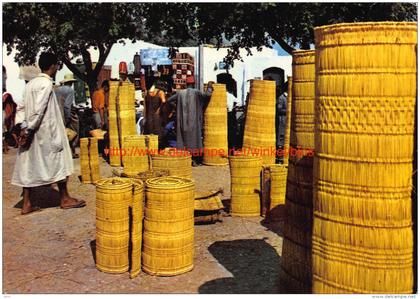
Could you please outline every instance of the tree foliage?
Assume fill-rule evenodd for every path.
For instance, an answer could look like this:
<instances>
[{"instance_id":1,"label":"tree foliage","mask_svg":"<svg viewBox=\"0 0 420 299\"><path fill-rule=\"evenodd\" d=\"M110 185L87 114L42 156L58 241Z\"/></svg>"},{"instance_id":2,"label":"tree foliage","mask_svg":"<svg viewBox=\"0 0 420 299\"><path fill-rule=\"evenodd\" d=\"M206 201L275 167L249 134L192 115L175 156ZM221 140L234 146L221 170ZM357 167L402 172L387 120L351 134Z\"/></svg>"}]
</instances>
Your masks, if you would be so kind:
<instances>
[{"instance_id":1,"label":"tree foliage","mask_svg":"<svg viewBox=\"0 0 420 299\"><path fill-rule=\"evenodd\" d=\"M265 46L271 47L275 40L285 50L290 53L296 48L308 49L314 42L313 29L317 26L345 22L374 21L417 21L417 8L415 3L280 3L273 2L262 3L117 3L3 3L3 41L7 46L8 54L14 46L18 52L15 58L20 64L34 63L39 50L50 50L56 53L72 72L87 83L93 90L98 75L114 43L124 39L143 40L171 47L192 46L201 43L209 43L219 46L229 46L226 62L232 63L234 59L241 59L240 49L245 48L250 56L252 46L260 50ZM81 73L72 65L71 59L81 56L86 67L86 73ZM99 50L99 61L93 70L92 63L88 50L91 46Z\"/></svg>"}]
</instances>

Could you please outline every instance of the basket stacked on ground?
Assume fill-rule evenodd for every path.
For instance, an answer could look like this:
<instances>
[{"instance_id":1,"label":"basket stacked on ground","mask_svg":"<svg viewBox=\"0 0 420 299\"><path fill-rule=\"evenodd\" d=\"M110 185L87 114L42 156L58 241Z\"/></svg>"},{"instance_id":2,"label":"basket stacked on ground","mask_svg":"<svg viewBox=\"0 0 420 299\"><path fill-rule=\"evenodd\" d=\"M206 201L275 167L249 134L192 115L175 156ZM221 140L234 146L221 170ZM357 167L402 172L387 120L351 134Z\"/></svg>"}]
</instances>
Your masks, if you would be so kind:
<instances>
[{"instance_id":1,"label":"basket stacked on ground","mask_svg":"<svg viewBox=\"0 0 420 299\"><path fill-rule=\"evenodd\" d=\"M141 172L145 172L149 170L149 161L147 148L146 143L146 137L143 135L135 135L131 136L127 136L124 138L123 149L123 155L124 173L129 176L136 175Z\"/></svg>"},{"instance_id":2,"label":"basket stacked on ground","mask_svg":"<svg viewBox=\"0 0 420 299\"><path fill-rule=\"evenodd\" d=\"M291 131L291 122L292 104L293 86L292 77L288 75L288 90L287 101L286 120L286 124L284 140L284 147L283 164L288 166L289 160L290 137Z\"/></svg>"},{"instance_id":3,"label":"basket stacked on ground","mask_svg":"<svg viewBox=\"0 0 420 299\"><path fill-rule=\"evenodd\" d=\"M163 171L168 170L170 176L175 176L187 178L192 178L192 161L191 157L190 152L173 149L167 149L158 155L152 155L152 169L155 171Z\"/></svg>"},{"instance_id":4,"label":"basket stacked on ground","mask_svg":"<svg viewBox=\"0 0 420 299\"><path fill-rule=\"evenodd\" d=\"M316 156L314 166L313 289L314 293L413 293L413 242L411 193L416 91L416 67L417 23L372 23L341 24L315 28L317 56L316 69L317 74L316 127Z\"/></svg>"},{"instance_id":5,"label":"basket stacked on ground","mask_svg":"<svg viewBox=\"0 0 420 299\"><path fill-rule=\"evenodd\" d=\"M129 270L129 262L131 254L131 262L130 277L132 278L140 274L141 262L142 229L144 188L142 181L133 179L123 178L109 178L100 180L96 184L96 265L99 270L109 273L122 273ZM130 238L131 240L131 253L129 249ZM131 210L131 224L130 221L130 208Z\"/></svg>"},{"instance_id":6,"label":"basket stacked on ground","mask_svg":"<svg viewBox=\"0 0 420 299\"><path fill-rule=\"evenodd\" d=\"M250 96L247 108L243 144L243 148L251 151L263 157L264 164L275 164L276 155L272 153L272 149L275 153L276 145L275 116L276 92L276 85L275 81L261 80L252 80L250 88Z\"/></svg>"},{"instance_id":7,"label":"basket stacked on ground","mask_svg":"<svg viewBox=\"0 0 420 299\"><path fill-rule=\"evenodd\" d=\"M109 98L108 116L109 136L109 142L110 150L109 154L110 166L121 166L120 146L121 147L119 138L118 125L117 110L116 106L119 89L119 81L110 81Z\"/></svg>"},{"instance_id":8,"label":"basket stacked on ground","mask_svg":"<svg viewBox=\"0 0 420 299\"><path fill-rule=\"evenodd\" d=\"M171 276L181 274L189 271L193 269L194 247L194 190L195 186L192 180L184 178L168 176L170 177L153 178L146 181L146 197L143 240L142 267L145 272L152 275L165 276Z\"/></svg>"},{"instance_id":9,"label":"basket stacked on ground","mask_svg":"<svg viewBox=\"0 0 420 299\"><path fill-rule=\"evenodd\" d=\"M270 204L268 212L268 218L275 221L282 219L284 215L284 211L286 192L287 172L288 170L287 165L279 164L272 164L263 166L269 170L270 182Z\"/></svg>"},{"instance_id":10,"label":"basket stacked on ground","mask_svg":"<svg viewBox=\"0 0 420 299\"><path fill-rule=\"evenodd\" d=\"M228 153L227 124L227 103L226 84L213 84L213 90L210 101L204 113L204 137L203 141L204 145L204 151L203 164L213 166L220 165L228 165L228 159L227 157Z\"/></svg>"},{"instance_id":11,"label":"basket stacked on ground","mask_svg":"<svg viewBox=\"0 0 420 299\"><path fill-rule=\"evenodd\" d=\"M80 162L82 182L85 183L93 183L100 179L99 163L98 154L98 142L96 138L80 138Z\"/></svg>"},{"instance_id":12,"label":"basket stacked on ground","mask_svg":"<svg viewBox=\"0 0 420 299\"><path fill-rule=\"evenodd\" d=\"M262 168L262 158L242 155L238 156L229 156L231 179L231 216L250 217L260 216L260 179Z\"/></svg>"},{"instance_id":13,"label":"basket stacked on ground","mask_svg":"<svg viewBox=\"0 0 420 299\"><path fill-rule=\"evenodd\" d=\"M119 129L120 135L120 140L123 142L126 136L137 135L135 116L135 89L134 84L127 82L122 82L119 88L119 94L118 107L117 112L118 112L120 131Z\"/></svg>"},{"instance_id":14,"label":"basket stacked on ground","mask_svg":"<svg viewBox=\"0 0 420 299\"><path fill-rule=\"evenodd\" d=\"M146 136L146 140L147 146L148 149L150 154L157 154L158 152L159 147L158 146L158 135L143 135Z\"/></svg>"},{"instance_id":15,"label":"basket stacked on ground","mask_svg":"<svg viewBox=\"0 0 420 299\"><path fill-rule=\"evenodd\" d=\"M291 120L290 147L285 210L284 235L282 252L281 275L282 284L288 287L290 292L311 293L311 268L312 264L311 259L312 213L313 208L312 201L313 154L314 142L315 65L315 51L293 51L293 63L292 68L293 74L292 107ZM297 151L298 146L303 149Z\"/></svg>"}]
</instances>

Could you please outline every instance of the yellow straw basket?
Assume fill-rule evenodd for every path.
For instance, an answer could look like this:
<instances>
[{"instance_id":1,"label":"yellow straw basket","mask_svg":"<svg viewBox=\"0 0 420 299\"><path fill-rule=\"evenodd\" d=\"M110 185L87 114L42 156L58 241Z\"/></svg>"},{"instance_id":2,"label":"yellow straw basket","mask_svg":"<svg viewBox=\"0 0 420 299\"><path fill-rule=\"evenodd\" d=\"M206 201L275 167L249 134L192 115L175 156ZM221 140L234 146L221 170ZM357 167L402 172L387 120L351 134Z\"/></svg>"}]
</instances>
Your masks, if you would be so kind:
<instances>
[{"instance_id":1,"label":"yellow straw basket","mask_svg":"<svg viewBox=\"0 0 420 299\"><path fill-rule=\"evenodd\" d=\"M272 165L265 165L264 167L269 170L270 178L270 203L268 217L271 220L280 220L283 216L284 207L285 203L286 193L287 172L288 170L287 165L279 164L274 164Z\"/></svg>"},{"instance_id":2,"label":"yellow straw basket","mask_svg":"<svg viewBox=\"0 0 420 299\"><path fill-rule=\"evenodd\" d=\"M81 171L82 183L93 183L100 179L99 163L98 154L98 143L96 138L80 138L80 161Z\"/></svg>"},{"instance_id":3,"label":"yellow straw basket","mask_svg":"<svg viewBox=\"0 0 420 299\"><path fill-rule=\"evenodd\" d=\"M227 99L226 86L223 84L213 84L213 92L209 104L206 109L204 115L204 149L205 147L203 162L206 165L214 166L221 165L228 165L228 159L227 157L228 153L227 128Z\"/></svg>"},{"instance_id":4,"label":"yellow straw basket","mask_svg":"<svg viewBox=\"0 0 420 299\"><path fill-rule=\"evenodd\" d=\"M133 191L133 186L131 182L123 179L103 179L97 182L96 195L96 265L99 270L110 273L122 273L128 271L129 267L129 207L132 201Z\"/></svg>"},{"instance_id":5,"label":"yellow straw basket","mask_svg":"<svg viewBox=\"0 0 420 299\"><path fill-rule=\"evenodd\" d=\"M276 158L275 154L276 144L275 121L276 86L275 81L261 80L252 80L250 88L250 96L247 111L245 126L243 145L243 148L253 150L253 154L258 154L263 157L264 164L274 164ZM274 155L270 152L274 148Z\"/></svg>"},{"instance_id":6,"label":"yellow straw basket","mask_svg":"<svg viewBox=\"0 0 420 299\"><path fill-rule=\"evenodd\" d=\"M314 178L313 269L313 293L413 293L413 243L411 194L416 92L416 75L417 23L378 22L380 23L367 23L341 24L316 28L315 35L317 53L316 66L317 83Z\"/></svg>"},{"instance_id":7,"label":"yellow straw basket","mask_svg":"<svg viewBox=\"0 0 420 299\"><path fill-rule=\"evenodd\" d=\"M249 217L256 217L260 215L260 177L262 169L262 157L238 156L230 156L229 158L231 175L231 212L232 216Z\"/></svg>"},{"instance_id":8,"label":"yellow straw basket","mask_svg":"<svg viewBox=\"0 0 420 299\"><path fill-rule=\"evenodd\" d=\"M146 181L146 198L143 241L142 263L142 267L145 272L152 275L165 276L172 276L184 273L193 269L194 249L194 190L195 186L192 180L184 178L168 176L170 177L153 178Z\"/></svg>"},{"instance_id":9,"label":"yellow straw basket","mask_svg":"<svg viewBox=\"0 0 420 299\"><path fill-rule=\"evenodd\" d=\"M141 172L145 172L149 170L149 164L148 153L146 145L146 139L144 135L135 135L131 136L127 136L124 138L123 149L123 155L124 173L129 176L135 175Z\"/></svg>"},{"instance_id":10,"label":"yellow straw basket","mask_svg":"<svg viewBox=\"0 0 420 299\"><path fill-rule=\"evenodd\" d=\"M120 148L121 147L119 139L118 126L118 122L116 105L117 101L119 86L119 81L110 81L109 99L108 116L109 135L110 143L110 147L111 151L115 151L119 155L114 155L110 153L109 157L111 166L121 166L121 158L119 154Z\"/></svg>"},{"instance_id":11,"label":"yellow straw basket","mask_svg":"<svg viewBox=\"0 0 420 299\"><path fill-rule=\"evenodd\" d=\"M158 154L159 147L158 146L158 135L143 135L146 136L146 142L148 150L151 155L154 154Z\"/></svg>"},{"instance_id":12,"label":"yellow straw basket","mask_svg":"<svg viewBox=\"0 0 420 299\"><path fill-rule=\"evenodd\" d=\"M188 152L184 151L180 151L173 149L168 149L158 155L152 155L152 166L153 170L159 171L163 171L168 170L170 176L177 176L187 178L192 178L192 163L191 156Z\"/></svg>"},{"instance_id":13,"label":"yellow straw basket","mask_svg":"<svg viewBox=\"0 0 420 299\"><path fill-rule=\"evenodd\" d=\"M315 51L293 51L293 76L291 108L291 122L289 162L288 166L285 211L284 234L281 265L283 273L287 274L281 276L282 284L288 286L290 292L311 293L311 240L312 218L312 186L314 135L315 73ZM297 153L293 149L301 148L306 149ZM297 286L304 287L300 289L293 289Z\"/></svg>"},{"instance_id":14,"label":"yellow straw basket","mask_svg":"<svg viewBox=\"0 0 420 299\"><path fill-rule=\"evenodd\" d=\"M99 270L110 273L120 273L130 270L130 278L136 277L141 271L142 226L143 218L144 192L143 182L140 180L125 178L110 178L101 180L96 183L96 194L97 198L96 203L96 265ZM131 255L131 267L129 270L129 263ZM130 241L131 243L131 253L130 250Z\"/></svg>"}]
</instances>

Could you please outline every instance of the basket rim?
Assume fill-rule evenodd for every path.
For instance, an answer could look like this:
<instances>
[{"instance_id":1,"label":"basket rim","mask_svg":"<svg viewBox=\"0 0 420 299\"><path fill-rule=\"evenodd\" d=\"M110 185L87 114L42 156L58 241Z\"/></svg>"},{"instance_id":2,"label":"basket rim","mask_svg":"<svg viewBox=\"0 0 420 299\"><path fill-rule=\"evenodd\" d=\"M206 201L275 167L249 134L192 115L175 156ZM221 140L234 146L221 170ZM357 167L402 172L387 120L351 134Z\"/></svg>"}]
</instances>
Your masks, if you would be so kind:
<instances>
[{"instance_id":1,"label":"basket rim","mask_svg":"<svg viewBox=\"0 0 420 299\"><path fill-rule=\"evenodd\" d=\"M194 187L195 185L194 181L190 179L185 178L177 176L167 176L165 177L161 177L151 178L146 180L146 186L147 188L158 189L180 189L190 187ZM162 184L162 182L170 182L168 183Z\"/></svg>"},{"instance_id":2,"label":"basket rim","mask_svg":"<svg viewBox=\"0 0 420 299\"><path fill-rule=\"evenodd\" d=\"M95 182L95 186L99 188L113 189L132 188L133 183L129 181L131 179L126 179L119 177L112 177L110 178L104 178L99 180ZM114 184L114 182L118 183L119 184Z\"/></svg>"},{"instance_id":3,"label":"basket rim","mask_svg":"<svg viewBox=\"0 0 420 299\"><path fill-rule=\"evenodd\" d=\"M350 29L354 29L361 30L369 28L369 30L376 31L386 29L390 29L392 28L402 30L411 30L415 29L417 32L417 22L410 22L404 21L400 22L392 21L384 21L382 22L366 22L342 23L332 24L315 27L314 30L316 32L332 30L343 31Z\"/></svg>"}]
</instances>

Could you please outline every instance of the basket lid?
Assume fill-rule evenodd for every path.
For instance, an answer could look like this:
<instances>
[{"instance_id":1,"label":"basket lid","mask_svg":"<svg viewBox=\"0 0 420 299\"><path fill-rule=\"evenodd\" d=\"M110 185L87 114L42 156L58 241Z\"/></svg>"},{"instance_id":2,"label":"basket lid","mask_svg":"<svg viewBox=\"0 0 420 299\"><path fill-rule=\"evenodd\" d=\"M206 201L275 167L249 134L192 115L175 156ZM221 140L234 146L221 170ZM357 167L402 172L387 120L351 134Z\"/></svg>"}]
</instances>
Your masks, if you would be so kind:
<instances>
[{"instance_id":1,"label":"basket lid","mask_svg":"<svg viewBox=\"0 0 420 299\"><path fill-rule=\"evenodd\" d=\"M172 176L169 176L165 177L161 177L153 178L146 180L146 184L147 188L171 189L176 189L183 188L192 187L196 184L193 183L195 182L190 179L180 177Z\"/></svg>"}]
</instances>

